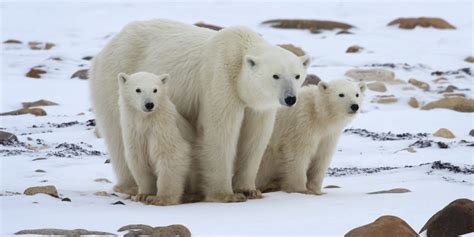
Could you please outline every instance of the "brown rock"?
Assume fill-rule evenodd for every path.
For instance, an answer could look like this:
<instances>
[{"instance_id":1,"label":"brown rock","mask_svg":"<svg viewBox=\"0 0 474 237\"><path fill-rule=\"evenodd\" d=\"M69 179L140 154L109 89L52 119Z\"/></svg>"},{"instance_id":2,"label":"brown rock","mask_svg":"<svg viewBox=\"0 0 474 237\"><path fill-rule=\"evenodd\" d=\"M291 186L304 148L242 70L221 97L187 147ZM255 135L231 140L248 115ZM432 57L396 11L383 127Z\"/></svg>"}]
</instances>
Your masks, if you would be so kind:
<instances>
[{"instance_id":1,"label":"brown rock","mask_svg":"<svg viewBox=\"0 0 474 237\"><path fill-rule=\"evenodd\" d=\"M467 96L463 93L445 93L442 95L446 98L453 97L465 97Z\"/></svg>"},{"instance_id":2,"label":"brown rock","mask_svg":"<svg viewBox=\"0 0 474 237\"><path fill-rule=\"evenodd\" d=\"M433 135L433 136L437 137L448 138L446 139L451 139L455 138L455 135L449 130L445 128L440 128L440 129L436 131Z\"/></svg>"},{"instance_id":3,"label":"brown rock","mask_svg":"<svg viewBox=\"0 0 474 237\"><path fill-rule=\"evenodd\" d=\"M428 83L414 79L409 79L409 81L408 82L414 86L419 88L425 91L428 91L430 89L430 85Z\"/></svg>"},{"instance_id":4,"label":"brown rock","mask_svg":"<svg viewBox=\"0 0 474 237\"><path fill-rule=\"evenodd\" d=\"M209 24L202 22L198 22L194 24L196 26L209 29L217 31L221 30L223 27L210 24Z\"/></svg>"},{"instance_id":5,"label":"brown rock","mask_svg":"<svg viewBox=\"0 0 474 237\"><path fill-rule=\"evenodd\" d=\"M44 229L32 229L22 230L15 233L15 235L37 235L58 236L87 236L91 235L102 236L116 236L115 234L106 232L98 231L91 231L83 229L72 229L74 230L58 229L46 228Z\"/></svg>"},{"instance_id":6,"label":"brown rock","mask_svg":"<svg viewBox=\"0 0 474 237\"><path fill-rule=\"evenodd\" d=\"M47 194L57 198L59 197L56 187L52 185L47 185L49 186L40 186L27 188L24 192L25 195L34 195L40 193Z\"/></svg>"},{"instance_id":7,"label":"brown rock","mask_svg":"<svg viewBox=\"0 0 474 237\"><path fill-rule=\"evenodd\" d=\"M425 105L420 109L424 110L428 110L440 108L449 109L460 112L474 112L474 100L460 97L448 97L450 98L445 98L435 101L429 103Z\"/></svg>"},{"instance_id":8,"label":"brown rock","mask_svg":"<svg viewBox=\"0 0 474 237\"><path fill-rule=\"evenodd\" d=\"M413 108L417 108L419 107L419 103L417 99L415 97L411 97L408 102L409 105Z\"/></svg>"},{"instance_id":9,"label":"brown rock","mask_svg":"<svg viewBox=\"0 0 474 237\"><path fill-rule=\"evenodd\" d=\"M297 56L303 56L307 54L299 47L295 46L292 44L282 44L278 45L278 46L287 50L293 53Z\"/></svg>"},{"instance_id":10,"label":"brown rock","mask_svg":"<svg viewBox=\"0 0 474 237\"><path fill-rule=\"evenodd\" d=\"M467 57L463 60L470 63L474 63L474 57L472 56L468 56L470 57Z\"/></svg>"},{"instance_id":11,"label":"brown rock","mask_svg":"<svg viewBox=\"0 0 474 237\"><path fill-rule=\"evenodd\" d=\"M334 185L330 185L323 187L326 189L338 188L342 188L340 186Z\"/></svg>"},{"instance_id":12,"label":"brown rock","mask_svg":"<svg viewBox=\"0 0 474 237\"><path fill-rule=\"evenodd\" d=\"M71 80L73 78L79 77L77 78L84 80L88 79L88 69L82 69L77 71L71 76Z\"/></svg>"},{"instance_id":13,"label":"brown rock","mask_svg":"<svg viewBox=\"0 0 474 237\"><path fill-rule=\"evenodd\" d=\"M474 232L474 202L469 199L457 199L438 212L430 218L420 231L420 233L427 231L427 237L456 237L465 234Z\"/></svg>"},{"instance_id":14,"label":"brown rock","mask_svg":"<svg viewBox=\"0 0 474 237\"><path fill-rule=\"evenodd\" d=\"M347 30L342 30L338 32L337 31L336 35L347 34L355 34Z\"/></svg>"},{"instance_id":15,"label":"brown rock","mask_svg":"<svg viewBox=\"0 0 474 237\"><path fill-rule=\"evenodd\" d=\"M99 192L95 192L94 195L99 196L111 196L105 191L97 191Z\"/></svg>"},{"instance_id":16,"label":"brown rock","mask_svg":"<svg viewBox=\"0 0 474 237\"><path fill-rule=\"evenodd\" d=\"M415 87L409 86L405 86L407 87L403 87L402 90L405 91L410 91L415 90Z\"/></svg>"},{"instance_id":17,"label":"brown rock","mask_svg":"<svg viewBox=\"0 0 474 237\"><path fill-rule=\"evenodd\" d=\"M95 182L108 183L113 183L111 181L105 178L99 178L94 180Z\"/></svg>"},{"instance_id":18,"label":"brown rock","mask_svg":"<svg viewBox=\"0 0 474 237\"><path fill-rule=\"evenodd\" d=\"M384 236L391 237L418 237L418 235L405 221L398 217L394 216L390 216L382 216L380 217L372 223L353 229L344 235L347 237L380 237Z\"/></svg>"},{"instance_id":19,"label":"brown rock","mask_svg":"<svg viewBox=\"0 0 474 237\"><path fill-rule=\"evenodd\" d=\"M408 189L402 188L396 188L395 189L385 190L372 192L366 193L368 194L387 194L392 193L390 194L395 193L403 193L412 192Z\"/></svg>"},{"instance_id":20,"label":"brown rock","mask_svg":"<svg viewBox=\"0 0 474 237\"><path fill-rule=\"evenodd\" d=\"M22 44L22 42L18 40L13 39L9 39L3 42L5 44Z\"/></svg>"},{"instance_id":21,"label":"brown rock","mask_svg":"<svg viewBox=\"0 0 474 237\"><path fill-rule=\"evenodd\" d=\"M470 136L474 136L474 129L471 129L469 133Z\"/></svg>"},{"instance_id":22,"label":"brown rock","mask_svg":"<svg viewBox=\"0 0 474 237\"><path fill-rule=\"evenodd\" d=\"M12 133L1 131L0 132L0 144L6 144L18 141L18 139L16 135Z\"/></svg>"},{"instance_id":23,"label":"brown rock","mask_svg":"<svg viewBox=\"0 0 474 237\"><path fill-rule=\"evenodd\" d=\"M174 225L171 225L163 227L152 227L148 225L139 224L135 224L133 225L129 225L121 227L118 231L120 232L125 231L129 231L129 233L125 235L132 234L135 236L145 235L150 236L168 236L191 237L191 233L189 229L183 225L178 224Z\"/></svg>"},{"instance_id":24,"label":"brown rock","mask_svg":"<svg viewBox=\"0 0 474 237\"><path fill-rule=\"evenodd\" d=\"M346 53L357 53L363 50L363 47L358 46L356 45L352 45L354 46L350 46L346 51Z\"/></svg>"},{"instance_id":25,"label":"brown rock","mask_svg":"<svg viewBox=\"0 0 474 237\"><path fill-rule=\"evenodd\" d=\"M460 89L453 85L449 85L445 88L443 88L445 89L438 92L441 93L450 93L455 92L453 91Z\"/></svg>"},{"instance_id":26,"label":"brown rock","mask_svg":"<svg viewBox=\"0 0 474 237\"><path fill-rule=\"evenodd\" d=\"M58 105L57 103L50 101L41 99L41 100L36 101L32 102L23 102L22 104L23 108L35 107L42 106L51 106Z\"/></svg>"},{"instance_id":27,"label":"brown rock","mask_svg":"<svg viewBox=\"0 0 474 237\"><path fill-rule=\"evenodd\" d=\"M26 77L35 78L41 78L41 74L45 74L48 73L44 70L37 68L31 68L29 72L26 75Z\"/></svg>"},{"instance_id":28,"label":"brown rock","mask_svg":"<svg viewBox=\"0 0 474 237\"><path fill-rule=\"evenodd\" d=\"M35 115L36 116L43 116L47 115L46 111L40 108L25 108L21 109L13 111L2 113L0 113L0 116L13 115L31 114Z\"/></svg>"},{"instance_id":29,"label":"brown rock","mask_svg":"<svg viewBox=\"0 0 474 237\"><path fill-rule=\"evenodd\" d=\"M396 80L395 79L395 74L391 71L384 69L350 69L344 74L347 76L356 80L361 81L379 81L390 84L399 84L401 83Z\"/></svg>"},{"instance_id":30,"label":"brown rock","mask_svg":"<svg viewBox=\"0 0 474 237\"><path fill-rule=\"evenodd\" d=\"M418 26L423 27L433 27L439 29L456 29L455 27L446 21L440 18L422 17L418 17L420 18L399 18L394 20L388 24L389 26L394 25L399 25L399 28L406 29L413 29Z\"/></svg>"},{"instance_id":31,"label":"brown rock","mask_svg":"<svg viewBox=\"0 0 474 237\"><path fill-rule=\"evenodd\" d=\"M372 82L367 84L367 88L373 91L380 92L386 92L387 90L387 89L384 83L382 82Z\"/></svg>"},{"instance_id":32,"label":"brown rock","mask_svg":"<svg viewBox=\"0 0 474 237\"><path fill-rule=\"evenodd\" d=\"M448 79L443 77L439 77L441 78L438 78L432 81L435 83L439 84L443 84L448 82Z\"/></svg>"},{"instance_id":33,"label":"brown rock","mask_svg":"<svg viewBox=\"0 0 474 237\"><path fill-rule=\"evenodd\" d=\"M303 86L314 85L318 85L318 83L322 80L319 77L313 74L308 74L303 84L301 85Z\"/></svg>"},{"instance_id":34,"label":"brown rock","mask_svg":"<svg viewBox=\"0 0 474 237\"><path fill-rule=\"evenodd\" d=\"M263 24L270 24L270 26L274 28L293 29L308 29L313 33L318 32L321 30L328 30L339 29L346 30L354 27L352 25L340 22L332 21L313 20L295 19L272 19L274 20L269 20L262 23Z\"/></svg>"},{"instance_id":35,"label":"brown rock","mask_svg":"<svg viewBox=\"0 0 474 237\"><path fill-rule=\"evenodd\" d=\"M33 42L29 42L28 44L30 48L30 49L35 50L48 50L55 46L55 44L53 43L48 42L42 43L44 42L39 42L31 41Z\"/></svg>"},{"instance_id":36,"label":"brown rock","mask_svg":"<svg viewBox=\"0 0 474 237\"><path fill-rule=\"evenodd\" d=\"M374 103L385 104L389 104L398 102L398 100L395 96L391 95L381 95L376 97L371 101Z\"/></svg>"}]
</instances>

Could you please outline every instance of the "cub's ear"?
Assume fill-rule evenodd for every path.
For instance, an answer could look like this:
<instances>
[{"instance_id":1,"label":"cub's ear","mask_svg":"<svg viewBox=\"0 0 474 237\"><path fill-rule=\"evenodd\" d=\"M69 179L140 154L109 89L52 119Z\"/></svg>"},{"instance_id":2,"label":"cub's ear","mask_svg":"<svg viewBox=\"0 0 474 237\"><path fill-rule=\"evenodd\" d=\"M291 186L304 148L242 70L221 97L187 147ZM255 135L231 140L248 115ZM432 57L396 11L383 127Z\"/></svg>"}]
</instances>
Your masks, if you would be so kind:
<instances>
[{"instance_id":1,"label":"cub's ear","mask_svg":"<svg viewBox=\"0 0 474 237\"><path fill-rule=\"evenodd\" d=\"M299 58L305 68L308 68L311 62L311 60L309 56L307 55L303 55L305 56L300 56Z\"/></svg>"},{"instance_id":2,"label":"cub's ear","mask_svg":"<svg viewBox=\"0 0 474 237\"><path fill-rule=\"evenodd\" d=\"M252 68L257 66L258 61L257 57L249 55L246 55L244 58L244 62Z\"/></svg>"},{"instance_id":3,"label":"cub's ear","mask_svg":"<svg viewBox=\"0 0 474 237\"><path fill-rule=\"evenodd\" d=\"M363 82L359 82L359 85L361 92L365 92L366 88L366 84Z\"/></svg>"},{"instance_id":4,"label":"cub's ear","mask_svg":"<svg viewBox=\"0 0 474 237\"><path fill-rule=\"evenodd\" d=\"M162 74L158 76L160 81L161 81L162 84L166 84L166 83L168 80L170 76L169 74L165 73L166 74Z\"/></svg>"},{"instance_id":5,"label":"cub's ear","mask_svg":"<svg viewBox=\"0 0 474 237\"><path fill-rule=\"evenodd\" d=\"M118 78L119 84L125 84L129 78L129 75L125 73L122 72L118 74Z\"/></svg>"},{"instance_id":6,"label":"cub's ear","mask_svg":"<svg viewBox=\"0 0 474 237\"><path fill-rule=\"evenodd\" d=\"M328 88L328 83L323 81L320 81L318 84L319 89L322 91L326 91Z\"/></svg>"}]
</instances>

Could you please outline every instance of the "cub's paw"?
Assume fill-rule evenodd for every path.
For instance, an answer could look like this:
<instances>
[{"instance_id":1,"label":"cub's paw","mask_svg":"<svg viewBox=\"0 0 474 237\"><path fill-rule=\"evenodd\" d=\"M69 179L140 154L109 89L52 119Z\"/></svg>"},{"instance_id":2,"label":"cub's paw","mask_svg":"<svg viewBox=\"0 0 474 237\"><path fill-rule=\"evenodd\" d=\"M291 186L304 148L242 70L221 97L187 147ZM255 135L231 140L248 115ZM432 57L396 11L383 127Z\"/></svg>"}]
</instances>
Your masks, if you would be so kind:
<instances>
[{"instance_id":1,"label":"cub's paw","mask_svg":"<svg viewBox=\"0 0 474 237\"><path fill-rule=\"evenodd\" d=\"M162 206L175 205L180 204L180 201L172 198L160 197L151 195L147 197L145 203L151 205Z\"/></svg>"},{"instance_id":2,"label":"cub's paw","mask_svg":"<svg viewBox=\"0 0 474 237\"><path fill-rule=\"evenodd\" d=\"M218 194L207 196L205 200L208 202L220 202L224 203L239 202L243 202L247 200L247 199L244 194L239 193L235 193L233 194Z\"/></svg>"},{"instance_id":3,"label":"cub's paw","mask_svg":"<svg viewBox=\"0 0 474 237\"><path fill-rule=\"evenodd\" d=\"M247 199L262 199L263 197L262 192L259 190L236 190L235 193L240 193L244 195Z\"/></svg>"},{"instance_id":4,"label":"cub's paw","mask_svg":"<svg viewBox=\"0 0 474 237\"><path fill-rule=\"evenodd\" d=\"M297 193L305 194L310 195L322 195L326 194L326 193L319 191L307 190L303 190L305 191L298 191Z\"/></svg>"},{"instance_id":5,"label":"cub's paw","mask_svg":"<svg viewBox=\"0 0 474 237\"><path fill-rule=\"evenodd\" d=\"M127 194L133 196L137 195L138 193L138 187L136 186L128 186L116 185L113 187L113 191L116 192Z\"/></svg>"},{"instance_id":6,"label":"cub's paw","mask_svg":"<svg viewBox=\"0 0 474 237\"><path fill-rule=\"evenodd\" d=\"M131 200L138 202L141 202L146 203L147 197L152 196L149 194L138 194L136 195L131 197Z\"/></svg>"}]
</instances>

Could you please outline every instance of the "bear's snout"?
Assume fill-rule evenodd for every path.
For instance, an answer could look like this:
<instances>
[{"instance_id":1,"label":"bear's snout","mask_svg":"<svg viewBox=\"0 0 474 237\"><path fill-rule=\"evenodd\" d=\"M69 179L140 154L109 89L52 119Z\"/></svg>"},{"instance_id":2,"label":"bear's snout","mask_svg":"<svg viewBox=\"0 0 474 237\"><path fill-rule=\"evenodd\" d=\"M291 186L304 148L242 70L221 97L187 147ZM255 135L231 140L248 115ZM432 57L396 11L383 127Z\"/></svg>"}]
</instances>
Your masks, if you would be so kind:
<instances>
[{"instance_id":1,"label":"bear's snout","mask_svg":"<svg viewBox=\"0 0 474 237\"><path fill-rule=\"evenodd\" d=\"M284 100L287 106L291 107L292 106L295 104L297 99L296 100L296 96L289 96L284 99Z\"/></svg>"},{"instance_id":2,"label":"bear's snout","mask_svg":"<svg viewBox=\"0 0 474 237\"><path fill-rule=\"evenodd\" d=\"M352 111L354 112L358 111L359 107L358 104L352 104L351 107Z\"/></svg>"},{"instance_id":3,"label":"bear's snout","mask_svg":"<svg viewBox=\"0 0 474 237\"><path fill-rule=\"evenodd\" d=\"M154 107L154 103L149 102L145 104L145 107L147 111L151 111Z\"/></svg>"}]
</instances>

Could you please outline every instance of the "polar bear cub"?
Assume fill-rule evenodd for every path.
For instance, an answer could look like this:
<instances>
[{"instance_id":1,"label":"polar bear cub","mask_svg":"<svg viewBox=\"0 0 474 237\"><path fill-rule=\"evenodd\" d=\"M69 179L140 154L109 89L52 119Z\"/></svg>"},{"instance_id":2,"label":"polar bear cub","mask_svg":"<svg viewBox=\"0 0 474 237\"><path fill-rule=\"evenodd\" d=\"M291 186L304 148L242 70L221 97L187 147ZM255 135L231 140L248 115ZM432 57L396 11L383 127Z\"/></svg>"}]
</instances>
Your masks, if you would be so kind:
<instances>
[{"instance_id":1,"label":"polar bear cub","mask_svg":"<svg viewBox=\"0 0 474 237\"><path fill-rule=\"evenodd\" d=\"M157 75L145 72L140 72L129 75L122 73L118 74L119 88L119 101L120 121L124 143L125 159L138 187L138 193L134 200L156 205L170 205L179 203L183 194L191 161L190 157L191 147L190 142L185 139L187 135L178 129L178 123L186 123L166 94L166 82L169 77L168 74Z\"/></svg>"},{"instance_id":2,"label":"polar bear cub","mask_svg":"<svg viewBox=\"0 0 474 237\"><path fill-rule=\"evenodd\" d=\"M256 183L258 188L264 191L282 190L288 192L296 192L317 195L321 195L322 182L336 148L337 143L343 128L352 120L360 109L364 96L365 84L352 82L345 80L336 80L328 83L321 81L317 86L311 85L301 89L299 103L290 108L282 108L278 110L273 133L269 144L266 149L260 166Z\"/></svg>"}]
</instances>

